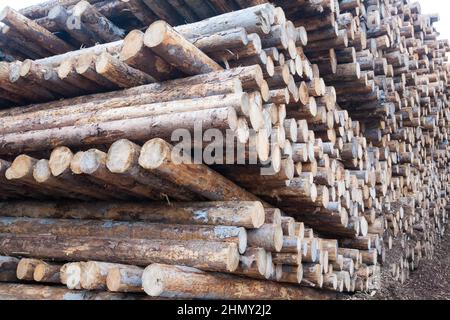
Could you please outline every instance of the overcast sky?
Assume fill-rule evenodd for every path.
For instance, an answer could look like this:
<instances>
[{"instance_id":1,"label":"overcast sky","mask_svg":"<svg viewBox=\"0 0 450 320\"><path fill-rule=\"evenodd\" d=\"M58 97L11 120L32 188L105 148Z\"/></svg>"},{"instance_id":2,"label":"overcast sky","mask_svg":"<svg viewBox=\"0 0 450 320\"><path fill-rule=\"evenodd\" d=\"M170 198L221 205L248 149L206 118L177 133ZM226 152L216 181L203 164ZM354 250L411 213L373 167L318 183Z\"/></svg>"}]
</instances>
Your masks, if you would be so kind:
<instances>
[{"instance_id":1,"label":"overcast sky","mask_svg":"<svg viewBox=\"0 0 450 320\"><path fill-rule=\"evenodd\" d=\"M446 0L419 0L422 6L422 11L425 13L439 13L441 17L441 20L436 26L441 35L442 38L450 39L450 1ZM14 8L19 9L30 5L39 3L45 0L0 0L0 9L8 5Z\"/></svg>"}]
</instances>

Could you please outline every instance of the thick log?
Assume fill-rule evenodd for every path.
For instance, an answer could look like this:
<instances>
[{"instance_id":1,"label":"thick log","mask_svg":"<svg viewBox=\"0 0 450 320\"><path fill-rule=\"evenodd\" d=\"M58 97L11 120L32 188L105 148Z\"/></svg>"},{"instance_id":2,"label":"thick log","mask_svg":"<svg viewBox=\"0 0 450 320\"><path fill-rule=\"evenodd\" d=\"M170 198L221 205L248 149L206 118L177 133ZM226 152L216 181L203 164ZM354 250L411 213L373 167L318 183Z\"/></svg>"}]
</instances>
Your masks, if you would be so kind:
<instances>
[{"instance_id":1,"label":"thick log","mask_svg":"<svg viewBox=\"0 0 450 320\"><path fill-rule=\"evenodd\" d=\"M73 50L72 47L32 20L29 19L22 15L18 12L9 7L5 7L0 14L0 21L1 21L17 30L21 34L29 40L29 41L38 43L41 47L45 48L49 51L54 54L59 54L67 52Z\"/></svg>"},{"instance_id":2,"label":"thick log","mask_svg":"<svg viewBox=\"0 0 450 320\"><path fill-rule=\"evenodd\" d=\"M0 282L14 282L18 281L17 275L16 274L17 266L20 260L16 258L3 256L0 256Z\"/></svg>"},{"instance_id":3,"label":"thick log","mask_svg":"<svg viewBox=\"0 0 450 320\"><path fill-rule=\"evenodd\" d=\"M142 167L168 180L185 187L211 200L230 201L236 200L253 201L258 201L258 198L237 186L219 174L204 165L198 164L193 164L191 159L183 159L173 151L172 146L163 140L159 139L154 139L145 143L142 148L139 163ZM201 181L198 179L202 177Z\"/></svg>"},{"instance_id":4,"label":"thick log","mask_svg":"<svg viewBox=\"0 0 450 320\"><path fill-rule=\"evenodd\" d=\"M84 300L140 300L148 298L138 295L133 295L133 296L121 294L113 293L99 292L77 291L68 290L67 288L48 286L42 286L18 284L0 284L0 299L5 300Z\"/></svg>"},{"instance_id":5,"label":"thick log","mask_svg":"<svg viewBox=\"0 0 450 320\"><path fill-rule=\"evenodd\" d=\"M111 42L116 41L122 39L125 35L125 31L121 29L115 25L108 19L104 16L93 6L87 1L82 0L77 3L72 9L72 15L68 18L67 23L67 27L70 29L79 29L81 22L85 23L92 32L98 37L105 42Z\"/></svg>"},{"instance_id":6,"label":"thick log","mask_svg":"<svg viewBox=\"0 0 450 320\"><path fill-rule=\"evenodd\" d=\"M190 266L212 271L233 272L239 264L239 253L236 243L226 243L195 241L147 240L127 239L129 240L97 238L60 237L48 236L36 236L1 234L0 241L2 254L13 255L18 252L23 256L31 256L46 259L53 259L61 261L69 260L76 261L85 260L110 262L144 266L154 263L167 263ZM111 248L105 251L104 248Z\"/></svg>"},{"instance_id":7,"label":"thick log","mask_svg":"<svg viewBox=\"0 0 450 320\"><path fill-rule=\"evenodd\" d=\"M176 199L179 201L199 200L199 196L185 188L179 186L152 174L150 171L146 170L139 165L138 161L141 151L141 147L128 140L118 140L109 148L106 162L106 166L110 172L129 178L148 187L150 189L157 193L168 195L172 198Z\"/></svg>"},{"instance_id":8,"label":"thick log","mask_svg":"<svg viewBox=\"0 0 450 320\"><path fill-rule=\"evenodd\" d=\"M236 128L237 117L235 108L228 108L213 109L186 113L139 118L124 120L118 120L109 122L42 130L20 133L8 134L1 136L0 143L5 147L0 151L4 154L10 153L14 154L25 152L50 149L62 146L99 145L110 144L121 138L125 138L137 141L145 141L157 137L163 137L169 140L174 130L184 127L187 130L193 133L196 127L195 123L201 123L204 129L213 128L222 131Z\"/></svg>"},{"instance_id":9,"label":"thick log","mask_svg":"<svg viewBox=\"0 0 450 320\"><path fill-rule=\"evenodd\" d=\"M172 66L156 55L144 44L144 32L137 30L133 30L125 37L120 54L120 60L124 62L128 65L136 69L138 69L150 75L158 81L162 81L172 79L177 75L173 66Z\"/></svg>"},{"instance_id":10,"label":"thick log","mask_svg":"<svg viewBox=\"0 0 450 320\"><path fill-rule=\"evenodd\" d=\"M307 289L287 285L283 285L273 282L245 279L222 275L209 274L195 269L176 266L171 266L154 264L149 266L144 270L143 279L143 287L146 293L151 296L158 297L189 299L193 298L198 299L237 299L252 300L256 299L263 300L318 300L330 298L330 295ZM191 285L196 282L196 286Z\"/></svg>"},{"instance_id":11,"label":"thick log","mask_svg":"<svg viewBox=\"0 0 450 320\"><path fill-rule=\"evenodd\" d=\"M270 252L280 252L283 246L283 233L282 229L280 225L269 224L265 224L260 228L248 231L247 239L248 237L248 245L252 247L260 247L265 249Z\"/></svg>"},{"instance_id":12,"label":"thick log","mask_svg":"<svg viewBox=\"0 0 450 320\"><path fill-rule=\"evenodd\" d=\"M222 67L215 62L182 36L174 29L164 21L159 21L152 24L145 33L144 38L144 44L163 59L184 73L190 75L202 74L222 70Z\"/></svg>"},{"instance_id":13,"label":"thick log","mask_svg":"<svg viewBox=\"0 0 450 320\"><path fill-rule=\"evenodd\" d=\"M60 272L62 265L45 263L44 261L36 266L34 270L33 277L34 281L44 283L52 283L59 284L61 283Z\"/></svg>"},{"instance_id":14,"label":"thick log","mask_svg":"<svg viewBox=\"0 0 450 320\"><path fill-rule=\"evenodd\" d=\"M82 102L78 104L74 101L73 105L62 106L57 103L43 106L38 110L27 113L3 117L0 121L3 127L0 132L5 133L11 133L23 130L39 130L47 128L62 127L79 123L88 123L101 118L94 116L99 112L105 112L103 118L108 119L106 115L120 108L128 108L121 111L134 111L136 115L146 114L138 111L142 108L132 106L140 106L149 105L147 115L151 104L156 108L152 113L156 115L166 113L158 107L169 106L174 103L179 105L178 110L183 110L190 111L200 108L198 98L226 94L238 94L242 93L242 86L239 80L235 79L219 83L199 85L195 85L186 90L186 88L165 86L161 87L162 91L149 89L148 92L137 93L129 96L125 91L123 96L116 94L114 98L105 99L98 97L100 100L93 96L92 101ZM214 105L210 109L221 106L221 102L211 97L207 105ZM132 117L132 114L120 112L119 115L113 117L109 116L109 119L121 119L128 114ZM185 103L187 99L192 100L190 106L184 107L179 103ZM235 102L236 108L240 106L238 101L234 98ZM86 120L79 119L85 116ZM159 106L154 104L159 102Z\"/></svg>"},{"instance_id":15,"label":"thick log","mask_svg":"<svg viewBox=\"0 0 450 320\"><path fill-rule=\"evenodd\" d=\"M157 81L153 77L139 70L130 67L105 51L104 53L97 57L95 65L97 73L98 73L113 83L117 85L122 88L128 88L143 85Z\"/></svg>"},{"instance_id":16,"label":"thick log","mask_svg":"<svg viewBox=\"0 0 450 320\"><path fill-rule=\"evenodd\" d=\"M265 4L258 6L224 14L191 24L179 26L175 29L187 38L193 38L205 35L209 35L233 28L241 27L245 29L248 34L253 33L266 34L270 32L271 26L274 20L274 7L270 4Z\"/></svg>"},{"instance_id":17,"label":"thick log","mask_svg":"<svg viewBox=\"0 0 450 320\"><path fill-rule=\"evenodd\" d=\"M249 229L259 228L264 224L265 218L264 206L259 202L212 202L160 204L156 203L126 203L122 202L116 203L110 202L106 203L98 202L94 203L84 202L11 202L0 202L0 211L2 216L8 216L18 218L23 217L49 219L83 219L129 221L143 221L156 223L175 224L243 227Z\"/></svg>"}]
</instances>

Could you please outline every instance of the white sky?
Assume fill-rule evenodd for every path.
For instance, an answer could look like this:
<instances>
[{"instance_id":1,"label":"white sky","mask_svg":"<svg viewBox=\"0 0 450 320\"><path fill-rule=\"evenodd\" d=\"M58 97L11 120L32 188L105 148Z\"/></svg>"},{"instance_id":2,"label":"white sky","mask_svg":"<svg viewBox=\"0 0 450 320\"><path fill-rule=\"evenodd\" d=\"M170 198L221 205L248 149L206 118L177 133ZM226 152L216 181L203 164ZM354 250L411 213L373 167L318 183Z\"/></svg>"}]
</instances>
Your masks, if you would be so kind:
<instances>
[{"instance_id":1,"label":"white sky","mask_svg":"<svg viewBox=\"0 0 450 320\"><path fill-rule=\"evenodd\" d=\"M437 29L441 34L442 38L450 39L450 1L446 0L418 0L421 4L423 13L439 13L441 18L440 22L436 24ZM30 5L40 3L46 0L0 0L0 11L3 7L8 5L16 9L19 9Z\"/></svg>"}]
</instances>

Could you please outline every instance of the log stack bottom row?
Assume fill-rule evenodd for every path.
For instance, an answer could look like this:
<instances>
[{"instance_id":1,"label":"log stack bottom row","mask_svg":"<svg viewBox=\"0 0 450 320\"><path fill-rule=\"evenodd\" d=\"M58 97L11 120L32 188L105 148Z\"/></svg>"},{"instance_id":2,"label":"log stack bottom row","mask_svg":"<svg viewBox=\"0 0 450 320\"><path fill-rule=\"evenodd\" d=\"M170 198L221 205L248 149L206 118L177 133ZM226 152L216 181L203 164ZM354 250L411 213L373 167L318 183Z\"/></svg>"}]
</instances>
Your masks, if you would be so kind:
<instances>
[{"instance_id":1,"label":"log stack bottom row","mask_svg":"<svg viewBox=\"0 0 450 320\"><path fill-rule=\"evenodd\" d=\"M406 0L383 0L207 1L94 1L52 0L19 11L7 8L0 13L0 186L0 299L101 300L182 299L247 299L286 300L339 299L356 292L370 292L380 288L382 271L387 269L393 278L403 283L427 259L433 259L434 249L447 230L450 188L448 131L450 127L448 40L439 40L434 24L440 17L421 13L420 5ZM193 139L179 144L175 138L182 134ZM212 143L220 137L231 137L225 145ZM199 126L203 140L197 139Z\"/></svg>"}]
</instances>

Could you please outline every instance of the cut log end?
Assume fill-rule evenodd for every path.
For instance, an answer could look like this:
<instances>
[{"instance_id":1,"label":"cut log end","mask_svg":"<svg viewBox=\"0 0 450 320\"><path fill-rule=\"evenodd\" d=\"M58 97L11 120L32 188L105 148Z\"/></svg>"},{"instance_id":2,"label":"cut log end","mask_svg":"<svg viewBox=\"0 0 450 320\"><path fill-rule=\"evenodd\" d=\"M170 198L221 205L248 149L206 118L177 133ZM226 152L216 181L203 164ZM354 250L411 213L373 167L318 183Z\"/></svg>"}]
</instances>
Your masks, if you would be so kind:
<instances>
[{"instance_id":1,"label":"cut log end","mask_svg":"<svg viewBox=\"0 0 450 320\"><path fill-rule=\"evenodd\" d=\"M260 202L254 202L254 209L252 212L252 221L254 228L260 228L265 222L265 210L263 204Z\"/></svg>"},{"instance_id":2,"label":"cut log end","mask_svg":"<svg viewBox=\"0 0 450 320\"><path fill-rule=\"evenodd\" d=\"M45 264L40 264L35 268L34 273L34 280L38 282L41 282L44 277L46 272L46 268Z\"/></svg>"}]
</instances>

